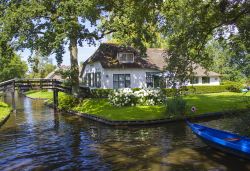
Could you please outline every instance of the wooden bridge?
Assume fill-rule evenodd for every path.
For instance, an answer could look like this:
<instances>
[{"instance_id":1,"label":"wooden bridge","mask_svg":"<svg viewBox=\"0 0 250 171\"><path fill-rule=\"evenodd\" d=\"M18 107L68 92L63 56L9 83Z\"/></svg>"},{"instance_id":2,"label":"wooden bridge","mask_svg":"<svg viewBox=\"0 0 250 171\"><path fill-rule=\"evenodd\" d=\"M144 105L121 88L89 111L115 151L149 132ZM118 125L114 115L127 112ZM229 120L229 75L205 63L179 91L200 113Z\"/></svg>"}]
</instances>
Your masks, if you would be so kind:
<instances>
[{"instance_id":1,"label":"wooden bridge","mask_svg":"<svg viewBox=\"0 0 250 171\"><path fill-rule=\"evenodd\" d=\"M58 104L58 92L63 92L71 94L71 87L65 86L64 87L63 82L60 81L55 79L13 79L4 82L0 82L0 91L5 92L11 92L12 96L12 106L14 110L16 109L15 102L15 96L14 98L15 92L16 90L23 91L31 90L48 89L53 90L53 96L54 108L56 111Z\"/></svg>"}]
</instances>

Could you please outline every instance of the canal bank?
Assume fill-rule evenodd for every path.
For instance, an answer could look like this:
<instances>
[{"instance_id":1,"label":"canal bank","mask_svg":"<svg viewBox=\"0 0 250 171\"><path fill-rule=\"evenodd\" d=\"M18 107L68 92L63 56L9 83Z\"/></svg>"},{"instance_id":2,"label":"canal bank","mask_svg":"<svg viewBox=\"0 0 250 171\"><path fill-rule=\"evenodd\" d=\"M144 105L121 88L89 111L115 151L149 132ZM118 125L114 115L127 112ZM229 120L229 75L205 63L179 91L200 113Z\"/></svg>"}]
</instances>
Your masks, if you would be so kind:
<instances>
[{"instance_id":1,"label":"canal bank","mask_svg":"<svg viewBox=\"0 0 250 171\"><path fill-rule=\"evenodd\" d=\"M3 103L5 102L0 101L0 127L7 121L10 115L11 111L11 108L7 105L9 104Z\"/></svg>"},{"instance_id":2,"label":"canal bank","mask_svg":"<svg viewBox=\"0 0 250 171\"><path fill-rule=\"evenodd\" d=\"M184 122L178 122L165 124L145 126L133 126L113 127L86 119L78 116L65 114L66 113L56 114L51 108L44 106L43 101L29 99L19 95L16 99L17 113L11 115L8 121L0 129L0 170L157 170L223 170L249 170L250 166L249 162L214 150L205 145L193 135L191 131ZM199 120L204 124L216 128L231 131L240 130L234 126L238 118L233 119L231 118L226 119L222 118L213 120ZM7 97L6 102L11 103L11 99ZM250 132L247 128L246 133Z\"/></svg>"}]
</instances>

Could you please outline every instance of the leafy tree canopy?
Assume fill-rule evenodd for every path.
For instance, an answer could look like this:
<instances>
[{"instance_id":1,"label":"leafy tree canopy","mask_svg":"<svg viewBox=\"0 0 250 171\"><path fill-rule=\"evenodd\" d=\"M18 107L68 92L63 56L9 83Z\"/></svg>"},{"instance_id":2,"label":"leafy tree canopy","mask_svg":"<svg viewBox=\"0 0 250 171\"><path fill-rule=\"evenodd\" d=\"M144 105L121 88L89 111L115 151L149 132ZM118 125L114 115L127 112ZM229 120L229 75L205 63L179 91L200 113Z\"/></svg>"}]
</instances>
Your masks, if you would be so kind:
<instances>
[{"instance_id":1,"label":"leafy tree canopy","mask_svg":"<svg viewBox=\"0 0 250 171\"><path fill-rule=\"evenodd\" d=\"M1 64L0 77L0 82L8 80L15 78L24 78L27 71L28 71L28 67L26 63L27 62L22 61L20 56L15 54L11 59L6 62L0 63ZM0 58L0 59L4 59L2 58Z\"/></svg>"},{"instance_id":2,"label":"leafy tree canopy","mask_svg":"<svg viewBox=\"0 0 250 171\"><path fill-rule=\"evenodd\" d=\"M249 54L250 48L249 44L250 42L249 36L250 18L249 14L250 12L250 1L240 0L236 1L226 0L213 1L195 0L190 1L188 0L179 0L173 1L165 1L161 11L161 32L168 38L168 61L169 65L167 69L173 72L184 82L193 70L192 64L193 62L198 63L207 68L211 65L213 59L211 55L209 55L207 48L210 42L215 39L225 42L232 53L234 50L234 58L231 58L233 63L238 62L245 62L249 66L249 57L245 57ZM244 58L246 60L240 60Z\"/></svg>"}]
</instances>

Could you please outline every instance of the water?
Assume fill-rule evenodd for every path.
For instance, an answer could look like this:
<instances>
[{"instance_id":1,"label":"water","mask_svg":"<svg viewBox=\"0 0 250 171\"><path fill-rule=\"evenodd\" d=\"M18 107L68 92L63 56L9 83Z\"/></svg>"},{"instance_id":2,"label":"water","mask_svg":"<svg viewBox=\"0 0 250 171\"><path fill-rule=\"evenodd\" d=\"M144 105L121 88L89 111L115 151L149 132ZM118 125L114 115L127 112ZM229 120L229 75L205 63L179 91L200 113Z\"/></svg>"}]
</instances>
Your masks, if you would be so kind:
<instances>
[{"instance_id":1,"label":"water","mask_svg":"<svg viewBox=\"0 0 250 171\"><path fill-rule=\"evenodd\" d=\"M70 116L66 114L54 114L53 110L43 105L43 101L36 101L23 97L16 97L17 109L17 113L12 115L6 123L0 130L0 170L85 170L217 170L250 170L250 163L242 159L213 150L204 144L194 136L184 122L172 123L158 125L146 127L111 127L75 116ZM204 124L220 127L223 125L224 119L214 121L204 122ZM226 124L229 130L231 129L230 125ZM7 97L7 102L12 101Z\"/></svg>"}]
</instances>

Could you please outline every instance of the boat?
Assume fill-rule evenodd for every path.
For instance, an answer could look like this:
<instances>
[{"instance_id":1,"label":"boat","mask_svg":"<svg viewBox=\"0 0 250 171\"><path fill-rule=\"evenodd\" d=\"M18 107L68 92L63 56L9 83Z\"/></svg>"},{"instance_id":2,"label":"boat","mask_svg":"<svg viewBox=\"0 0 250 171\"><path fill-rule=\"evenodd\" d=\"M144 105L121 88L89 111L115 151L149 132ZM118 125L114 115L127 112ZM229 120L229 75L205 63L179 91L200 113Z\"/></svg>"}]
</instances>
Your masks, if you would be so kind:
<instances>
[{"instance_id":1,"label":"boat","mask_svg":"<svg viewBox=\"0 0 250 171\"><path fill-rule=\"evenodd\" d=\"M250 138L242 136L232 133L208 127L198 124L192 123L188 121L187 122L188 126L189 126L195 135L200 138L203 142L212 147L221 151L250 160Z\"/></svg>"}]
</instances>

